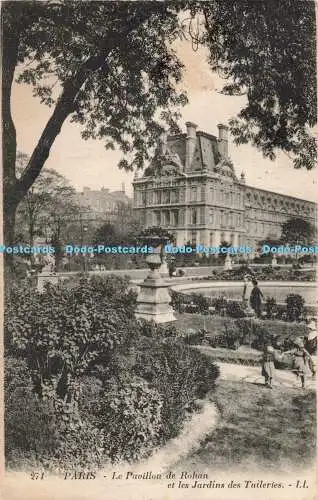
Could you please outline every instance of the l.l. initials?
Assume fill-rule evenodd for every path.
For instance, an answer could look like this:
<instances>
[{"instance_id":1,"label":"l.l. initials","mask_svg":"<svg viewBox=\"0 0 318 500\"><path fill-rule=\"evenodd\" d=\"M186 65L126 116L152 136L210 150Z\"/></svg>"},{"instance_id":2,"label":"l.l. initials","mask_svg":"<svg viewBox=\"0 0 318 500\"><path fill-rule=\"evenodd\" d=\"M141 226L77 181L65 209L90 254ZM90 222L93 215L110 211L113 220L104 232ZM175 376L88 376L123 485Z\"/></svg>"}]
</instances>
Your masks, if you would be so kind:
<instances>
[{"instance_id":1,"label":"l.l. initials","mask_svg":"<svg viewBox=\"0 0 318 500\"><path fill-rule=\"evenodd\" d=\"M309 487L307 481L305 480L303 481L297 480L296 484L296 488L307 488Z\"/></svg>"}]
</instances>

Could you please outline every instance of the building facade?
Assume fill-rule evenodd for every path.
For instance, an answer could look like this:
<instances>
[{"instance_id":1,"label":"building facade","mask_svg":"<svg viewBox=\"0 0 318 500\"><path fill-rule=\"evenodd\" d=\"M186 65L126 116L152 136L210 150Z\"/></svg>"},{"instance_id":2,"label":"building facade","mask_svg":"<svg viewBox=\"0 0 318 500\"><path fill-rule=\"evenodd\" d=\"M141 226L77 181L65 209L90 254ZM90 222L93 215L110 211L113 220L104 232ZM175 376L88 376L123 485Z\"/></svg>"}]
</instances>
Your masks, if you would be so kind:
<instances>
[{"instance_id":1,"label":"building facade","mask_svg":"<svg viewBox=\"0 0 318 500\"><path fill-rule=\"evenodd\" d=\"M122 185L121 191L111 191L108 189L103 187L99 190L94 190L87 187L84 187L82 192L77 194L76 199L80 206L85 217L89 217L99 219L105 221L114 222L120 213L122 212L126 213L131 207L132 200L126 194L124 185Z\"/></svg>"},{"instance_id":2,"label":"building facade","mask_svg":"<svg viewBox=\"0 0 318 500\"><path fill-rule=\"evenodd\" d=\"M187 132L171 136L162 136L153 160L140 179L136 175L133 183L134 193L134 211L141 219L145 227L160 226L174 234L178 245L188 243L216 246L225 241L235 246L245 244L256 247L259 241L267 238L276 239L281 236L281 227L284 222L293 217L301 217L313 224L316 220L316 203L256 188L246 185L244 173L238 179L228 153L228 127L218 124L218 137L201 131L197 131L197 126L190 122L186 122Z\"/></svg>"}]
</instances>

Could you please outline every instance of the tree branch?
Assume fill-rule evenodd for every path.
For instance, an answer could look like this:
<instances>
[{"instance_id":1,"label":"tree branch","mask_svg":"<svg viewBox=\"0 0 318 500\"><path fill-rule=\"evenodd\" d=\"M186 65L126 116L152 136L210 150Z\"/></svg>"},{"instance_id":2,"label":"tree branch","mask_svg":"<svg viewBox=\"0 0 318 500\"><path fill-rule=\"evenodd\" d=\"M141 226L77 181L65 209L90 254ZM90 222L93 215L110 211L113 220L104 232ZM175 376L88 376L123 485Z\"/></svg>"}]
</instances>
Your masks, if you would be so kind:
<instances>
[{"instance_id":1,"label":"tree branch","mask_svg":"<svg viewBox=\"0 0 318 500\"><path fill-rule=\"evenodd\" d=\"M47 123L27 166L19 180L19 185L18 190L22 199L40 173L43 166L49 155L50 150L66 119L74 110L75 102L78 93L90 74L101 68L105 69L105 74L109 74L109 69L106 61L107 57L114 48L127 45L127 35L148 19L149 13L146 8L144 13L138 16L132 21L126 24L122 31L109 34L98 54L89 58L77 71L74 76L70 78L64 83L62 94L58 100L54 111Z\"/></svg>"},{"instance_id":2,"label":"tree branch","mask_svg":"<svg viewBox=\"0 0 318 500\"><path fill-rule=\"evenodd\" d=\"M74 101L78 93L91 71L94 71L102 65L109 51L106 51L96 56L89 58L83 66L79 69L74 77L70 79L64 84L64 88L53 113L47 123L29 161L27 166L19 180L19 188L22 198L36 179L40 173L43 166L49 155L50 150L66 119L74 110Z\"/></svg>"}]
</instances>

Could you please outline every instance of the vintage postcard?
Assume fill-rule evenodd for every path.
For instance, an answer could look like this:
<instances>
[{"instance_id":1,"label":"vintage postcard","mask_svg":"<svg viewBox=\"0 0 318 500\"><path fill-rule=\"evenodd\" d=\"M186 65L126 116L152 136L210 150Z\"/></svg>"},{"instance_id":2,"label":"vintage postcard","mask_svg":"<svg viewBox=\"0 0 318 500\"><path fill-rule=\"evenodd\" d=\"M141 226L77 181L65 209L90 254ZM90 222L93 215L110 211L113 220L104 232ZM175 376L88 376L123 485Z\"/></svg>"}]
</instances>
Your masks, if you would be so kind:
<instances>
[{"instance_id":1,"label":"vintage postcard","mask_svg":"<svg viewBox=\"0 0 318 500\"><path fill-rule=\"evenodd\" d=\"M3 314L3 454L2 489L4 500L206 500L313 500L317 493L316 473L317 268L318 264L317 213L317 2L309 0L111 1L40 0L2 1L2 227L1 249Z\"/></svg>"}]
</instances>

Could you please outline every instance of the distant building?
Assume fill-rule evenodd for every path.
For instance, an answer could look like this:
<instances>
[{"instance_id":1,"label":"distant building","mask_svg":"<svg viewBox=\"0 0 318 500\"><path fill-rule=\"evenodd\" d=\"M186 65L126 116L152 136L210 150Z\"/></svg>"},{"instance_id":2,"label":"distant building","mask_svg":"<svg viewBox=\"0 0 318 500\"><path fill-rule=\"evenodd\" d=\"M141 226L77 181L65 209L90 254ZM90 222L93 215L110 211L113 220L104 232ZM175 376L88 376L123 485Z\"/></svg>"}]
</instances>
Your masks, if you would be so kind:
<instances>
[{"instance_id":1,"label":"distant building","mask_svg":"<svg viewBox=\"0 0 318 500\"><path fill-rule=\"evenodd\" d=\"M94 190L87 187L84 187L82 192L77 194L77 200L80 205L87 216L95 217L104 220L109 220L111 221L115 219L121 211L126 210L131 207L132 201L126 194L124 184L122 184L122 191L111 191L103 187L99 190Z\"/></svg>"},{"instance_id":2,"label":"distant building","mask_svg":"<svg viewBox=\"0 0 318 500\"><path fill-rule=\"evenodd\" d=\"M218 124L218 137L198 130L195 124L186 122L187 132L170 136L161 136L155 157L141 178L135 177L133 184L134 190L134 210L140 217L145 227L156 225L164 228L175 234L178 246L190 241L194 244L200 243L211 246L218 246L223 240L235 245L246 244L255 247L260 240L280 237L282 224L292 217L301 217L314 224L316 219L316 204L309 201L253 187L246 185L244 173L238 178L228 154L228 126Z\"/></svg>"}]
</instances>

